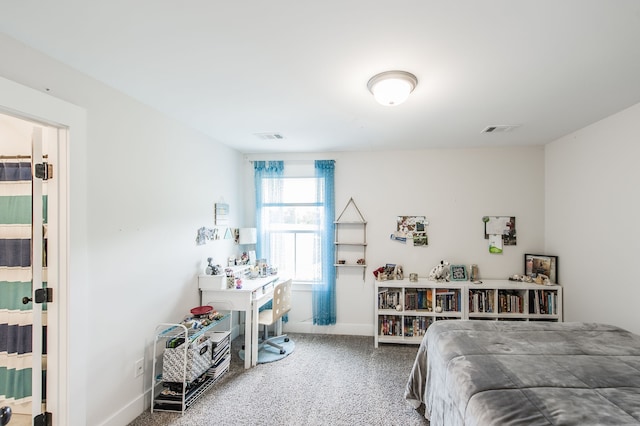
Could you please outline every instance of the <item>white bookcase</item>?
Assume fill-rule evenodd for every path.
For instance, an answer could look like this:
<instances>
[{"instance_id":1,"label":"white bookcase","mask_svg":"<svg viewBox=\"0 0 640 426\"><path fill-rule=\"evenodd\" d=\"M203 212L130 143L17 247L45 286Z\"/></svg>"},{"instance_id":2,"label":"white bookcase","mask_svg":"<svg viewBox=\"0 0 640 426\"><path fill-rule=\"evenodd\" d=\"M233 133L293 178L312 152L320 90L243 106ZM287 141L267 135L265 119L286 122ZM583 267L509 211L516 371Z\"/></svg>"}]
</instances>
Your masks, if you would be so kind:
<instances>
[{"instance_id":1,"label":"white bookcase","mask_svg":"<svg viewBox=\"0 0 640 426\"><path fill-rule=\"evenodd\" d=\"M542 285L501 280L486 280L481 284L474 284L467 282L449 282L439 283L422 278L415 283L406 279L402 280L375 281L375 348L380 343L420 344L427 329L434 321L471 319L480 320L558 321L562 321L562 288L558 285Z\"/></svg>"}]
</instances>

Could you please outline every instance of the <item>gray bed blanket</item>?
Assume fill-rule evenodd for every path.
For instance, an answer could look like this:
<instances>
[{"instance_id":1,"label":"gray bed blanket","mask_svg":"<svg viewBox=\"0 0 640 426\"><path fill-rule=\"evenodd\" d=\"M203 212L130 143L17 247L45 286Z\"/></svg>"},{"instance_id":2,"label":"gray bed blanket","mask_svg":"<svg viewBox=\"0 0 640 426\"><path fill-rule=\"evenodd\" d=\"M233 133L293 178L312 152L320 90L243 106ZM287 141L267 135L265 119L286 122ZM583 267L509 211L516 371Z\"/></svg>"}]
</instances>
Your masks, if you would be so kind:
<instances>
[{"instance_id":1,"label":"gray bed blanket","mask_svg":"<svg viewBox=\"0 0 640 426\"><path fill-rule=\"evenodd\" d=\"M439 321L430 326L419 348L405 391L405 397L416 409L424 402L426 417L430 419L432 425L624 425L640 424L640 336L613 326L590 323L523 322L499 321Z\"/></svg>"}]
</instances>

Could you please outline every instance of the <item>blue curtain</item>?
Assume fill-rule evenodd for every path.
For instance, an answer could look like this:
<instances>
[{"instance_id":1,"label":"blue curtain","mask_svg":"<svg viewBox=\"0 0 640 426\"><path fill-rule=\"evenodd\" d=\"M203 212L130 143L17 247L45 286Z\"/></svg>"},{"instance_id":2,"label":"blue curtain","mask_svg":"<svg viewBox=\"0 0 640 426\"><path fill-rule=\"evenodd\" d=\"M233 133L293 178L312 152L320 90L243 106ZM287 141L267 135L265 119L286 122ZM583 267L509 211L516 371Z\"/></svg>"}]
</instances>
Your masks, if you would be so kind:
<instances>
[{"instance_id":1,"label":"blue curtain","mask_svg":"<svg viewBox=\"0 0 640 426\"><path fill-rule=\"evenodd\" d=\"M321 252L322 282L313 286L312 300L313 306L313 325L332 325L336 323L336 278L335 267L333 267L335 246L334 241L335 202L334 191L334 176L335 160L316 160L315 165L315 174L318 179L317 190L317 199L324 202L324 213L322 217L322 224L323 234Z\"/></svg>"},{"instance_id":2,"label":"blue curtain","mask_svg":"<svg viewBox=\"0 0 640 426\"><path fill-rule=\"evenodd\" d=\"M256 222L257 234L256 255L258 259L262 259L266 258L269 251L269 236L266 230L266 226L263 225L265 218L263 214L263 204L265 197L272 201L281 201L282 186L279 179L272 179L282 177L284 170L284 161L256 161L254 164L254 184L256 192ZM273 308L271 301L261 307L260 311ZM288 321L288 315L285 314L282 318L283 323Z\"/></svg>"},{"instance_id":3,"label":"blue curtain","mask_svg":"<svg viewBox=\"0 0 640 426\"><path fill-rule=\"evenodd\" d=\"M256 161L254 164L254 180L256 192L256 217L257 237L256 252L257 258L266 258L268 251L269 237L266 231L267 226L262 226L265 219L263 215L263 203L266 197L273 202L281 201L281 196L282 186L280 181L272 178L282 178L284 170L284 161Z\"/></svg>"}]
</instances>

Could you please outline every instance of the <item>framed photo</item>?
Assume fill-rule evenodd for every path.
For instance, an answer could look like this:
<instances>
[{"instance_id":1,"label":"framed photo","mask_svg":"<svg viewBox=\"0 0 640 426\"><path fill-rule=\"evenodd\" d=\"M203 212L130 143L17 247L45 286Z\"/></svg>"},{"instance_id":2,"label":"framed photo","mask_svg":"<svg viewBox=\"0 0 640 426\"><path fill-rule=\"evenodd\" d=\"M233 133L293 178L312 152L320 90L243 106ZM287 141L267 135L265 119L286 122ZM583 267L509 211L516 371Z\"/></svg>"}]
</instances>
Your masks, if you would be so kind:
<instances>
[{"instance_id":1,"label":"framed photo","mask_svg":"<svg viewBox=\"0 0 640 426\"><path fill-rule=\"evenodd\" d=\"M542 274L548 277L550 282L557 285L558 256L530 254L524 254L524 274L534 279Z\"/></svg>"},{"instance_id":2,"label":"framed photo","mask_svg":"<svg viewBox=\"0 0 640 426\"><path fill-rule=\"evenodd\" d=\"M384 268L384 272L382 273L386 274L388 280L392 280L395 279L396 269L396 264L386 264Z\"/></svg>"},{"instance_id":3,"label":"framed photo","mask_svg":"<svg viewBox=\"0 0 640 426\"><path fill-rule=\"evenodd\" d=\"M468 279L466 266L464 265L451 265L450 268L450 280L453 281L467 281Z\"/></svg>"}]
</instances>

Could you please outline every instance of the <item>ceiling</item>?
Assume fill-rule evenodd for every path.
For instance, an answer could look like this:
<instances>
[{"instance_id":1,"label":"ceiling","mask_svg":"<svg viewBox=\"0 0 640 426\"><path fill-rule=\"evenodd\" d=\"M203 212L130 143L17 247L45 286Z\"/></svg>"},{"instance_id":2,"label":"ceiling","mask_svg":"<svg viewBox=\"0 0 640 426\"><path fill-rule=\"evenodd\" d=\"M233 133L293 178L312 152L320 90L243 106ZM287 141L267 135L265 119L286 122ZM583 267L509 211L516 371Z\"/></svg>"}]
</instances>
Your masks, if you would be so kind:
<instances>
[{"instance_id":1,"label":"ceiling","mask_svg":"<svg viewBox=\"0 0 640 426\"><path fill-rule=\"evenodd\" d=\"M23 0L2 2L0 9L0 31L244 153L387 150L458 147L509 146L544 144L634 104L640 102L640 0L408 0L240 1L114 0L106 1L66 0L62 2ZM406 70L418 76L418 85L406 103L391 108L378 105L365 86L370 77L384 70ZM490 125L519 125L513 131L488 134L480 132ZM282 139L265 139L256 135L280 133Z\"/></svg>"}]
</instances>

